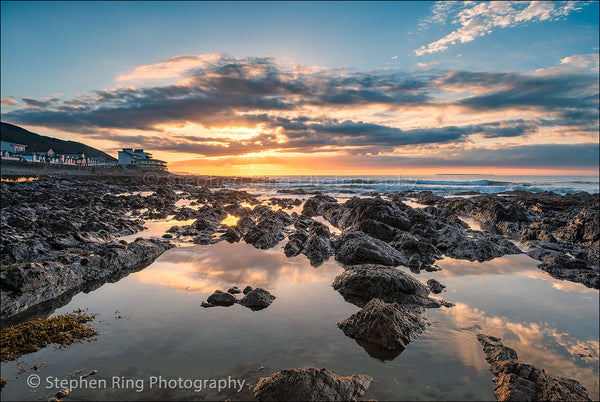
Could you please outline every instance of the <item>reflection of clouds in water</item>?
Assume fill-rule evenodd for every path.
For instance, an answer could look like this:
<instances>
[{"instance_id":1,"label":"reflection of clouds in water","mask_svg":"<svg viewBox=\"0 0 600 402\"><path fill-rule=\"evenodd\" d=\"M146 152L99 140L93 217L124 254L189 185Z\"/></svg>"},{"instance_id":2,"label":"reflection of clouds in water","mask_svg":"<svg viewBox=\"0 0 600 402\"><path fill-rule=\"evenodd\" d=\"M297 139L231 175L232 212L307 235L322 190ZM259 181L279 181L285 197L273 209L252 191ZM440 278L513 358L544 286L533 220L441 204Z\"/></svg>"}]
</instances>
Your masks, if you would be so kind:
<instances>
[{"instance_id":1,"label":"reflection of clouds in water","mask_svg":"<svg viewBox=\"0 0 600 402\"><path fill-rule=\"evenodd\" d=\"M287 258L279 247L269 250L259 250L244 243L231 244L222 242L217 244L208 246L197 246L171 249L165 253L150 266L144 270L134 274L135 278L144 283L163 285L186 291L212 292L216 289L226 290L232 286L244 286L263 287L272 290L281 280L288 284L330 281L342 269L334 262L328 261L317 269L311 267L307 258L302 255L292 258Z\"/></svg>"},{"instance_id":2,"label":"reflection of clouds in water","mask_svg":"<svg viewBox=\"0 0 600 402\"><path fill-rule=\"evenodd\" d=\"M443 269L438 273L445 277L467 276L502 275L518 275L541 280L552 283L553 288L566 292L589 293L597 293L597 290L588 288L581 284L558 279L554 278L547 273L537 268L537 266L540 262L524 254L517 254L513 255L506 255L483 263L447 258L440 260L435 263Z\"/></svg>"},{"instance_id":3,"label":"reflection of clouds in water","mask_svg":"<svg viewBox=\"0 0 600 402\"><path fill-rule=\"evenodd\" d=\"M554 278L546 272L539 269L533 271L522 272L524 275L530 278L543 280L552 283L552 287L555 289L567 292L590 293L597 293L598 290L586 287L582 284Z\"/></svg>"},{"instance_id":4,"label":"reflection of clouds in water","mask_svg":"<svg viewBox=\"0 0 600 402\"><path fill-rule=\"evenodd\" d=\"M576 379L584 384L594 399L598 399L597 383L598 379L598 363L599 343L597 339L578 339L567 333L561 331L547 323L523 322L511 322L508 318L495 316L490 317L483 311L458 302L455 307L447 310L447 315L457 328L471 327L479 325L481 329L476 328L470 329L472 336L480 332L488 335L500 337L506 345L516 350L520 359L531 363L540 368L544 368L549 374ZM465 364L470 364L471 358L468 345L462 345L458 342L455 347L460 348L462 353L465 357ZM593 355L582 357L578 353L585 353Z\"/></svg>"}]
</instances>

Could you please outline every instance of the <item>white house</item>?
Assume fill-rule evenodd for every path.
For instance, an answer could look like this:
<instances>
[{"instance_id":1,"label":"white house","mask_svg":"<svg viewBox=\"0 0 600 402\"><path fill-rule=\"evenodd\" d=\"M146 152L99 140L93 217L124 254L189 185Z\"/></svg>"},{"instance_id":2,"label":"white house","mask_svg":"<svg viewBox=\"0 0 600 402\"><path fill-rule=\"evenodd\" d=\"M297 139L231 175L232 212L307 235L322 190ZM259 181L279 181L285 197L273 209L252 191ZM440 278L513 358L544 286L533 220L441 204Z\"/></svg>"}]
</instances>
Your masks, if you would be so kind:
<instances>
[{"instance_id":1,"label":"white house","mask_svg":"<svg viewBox=\"0 0 600 402\"><path fill-rule=\"evenodd\" d=\"M118 161L119 165L124 165L135 166L143 169L162 170L166 170L167 162L155 159L154 160L149 152L145 152L141 149L123 148L123 150L118 152Z\"/></svg>"}]
</instances>

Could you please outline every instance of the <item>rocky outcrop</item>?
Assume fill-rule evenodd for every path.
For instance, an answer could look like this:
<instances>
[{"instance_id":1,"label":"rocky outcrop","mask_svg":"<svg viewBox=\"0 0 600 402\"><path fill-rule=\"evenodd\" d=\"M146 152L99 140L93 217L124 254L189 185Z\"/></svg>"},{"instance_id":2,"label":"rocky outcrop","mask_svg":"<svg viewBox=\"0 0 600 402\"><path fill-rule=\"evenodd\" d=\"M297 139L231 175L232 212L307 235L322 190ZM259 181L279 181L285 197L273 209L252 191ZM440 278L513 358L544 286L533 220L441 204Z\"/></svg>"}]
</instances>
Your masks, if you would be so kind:
<instances>
[{"instance_id":1,"label":"rocky outcrop","mask_svg":"<svg viewBox=\"0 0 600 402\"><path fill-rule=\"evenodd\" d=\"M254 397L260 401L356 401L363 396L373 379L369 376L362 374L356 374L346 377L341 377L326 369L308 368L297 369L293 368L281 370L268 377L261 378L254 389Z\"/></svg>"},{"instance_id":2,"label":"rocky outcrop","mask_svg":"<svg viewBox=\"0 0 600 402\"><path fill-rule=\"evenodd\" d=\"M240 301L239 299L239 304L249 308L254 311L262 310L268 307L276 298L276 297L266 290L261 288L256 288L244 293L245 295Z\"/></svg>"},{"instance_id":3,"label":"rocky outcrop","mask_svg":"<svg viewBox=\"0 0 600 402\"><path fill-rule=\"evenodd\" d=\"M308 217L323 215L325 211L337 206L338 206L337 200L332 197L324 195L317 195L310 198L305 202L303 207L302 214Z\"/></svg>"},{"instance_id":4,"label":"rocky outcrop","mask_svg":"<svg viewBox=\"0 0 600 402\"><path fill-rule=\"evenodd\" d=\"M285 238L285 228L293 223L292 218L286 213L280 210L275 212L266 206L257 206L254 210L255 214L259 216L256 225L248 230L243 239L248 243L259 249L268 249L273 247Z\"/></svg>"},{"instance_id":5,"label":"rocky outcrop","mask_svg":"<svg viewBox=\"0 0 600 402\"><path fill-rule=\"evenodd\" d=\"M329 221L335 226L346 232L360 231L377 239L384 241L392 241L398 232L409 230L411 223L406 213L396 204L382 199L378 197L372 198L358 198L356 197L349 200L338 208L328 217Z\"/></svg>"},{"instance_id":6,"label":"rocky outcrop","mask_svg":"<svg viewBox=\"0 0 600 402\"><path fill-rule=\"evenodd\" d=\"M128 245L117 243L88 244L84 252L78 248L76 253L73 249L62 254L61 262L51 260L39 262L18 263L1 272L2 288L1 318L4 320L12 316L22 314L36 305L56 299L66 294L72 295L76 292L91 286L113 281L119 279L128 274L144 268L150 264L160 255L172 246L168 241L155 239L145 239L139 238Z\"/></svg>"},{"instance_id":7,"label":"rocky outcrop","mask_svg":"<svg viewBox=\"0 0 600 402\"><path fill-rule=\"evenodd\" d=\"M387 302L398 302L405 305L410 304L419 306L436 308L442 306L451 306L450 303L430 298L428 288L412 276L403 272L399 269L375 264L367 264L349 267L341 274L336 277L332 285L344 298L361 307L373 298L377 298Z\"/></svg>"},{"instance_id":8,"label":"rocky outcrop","mask_svg":"<svg viewBox=\"0 0 600 402\"><path fill-rule=\"evenodd\" d=\"M408 259L400 252L381 240L372 237L362 232L345 232L339 239L335 241L335 259L340 262L347 265L366 264L378 264L390 266L405 265L408 263Z\"/></svg>"},{"instance_id":9,"label":"rocky outcrop","mask_svg":"<svg viewBox=\"0 0 600 402\"><path fill-rule=\"evenodd\" d=\"M298 229L288 237L288 242L284 247L285 256L291 257L299 255L300 253L305 254L310 261L311 265L316 267L320 265L330 257L333 253L333 248L331 240L331 234L328 227L301 214L301 216L296 217L295 227Z\"/></svg>"},{"instance_id":10,"label":"rocky outcrop","mask_svg":"<svg viewBox=\"0 0 600 402\"><path fill-rule=\"evenodd\" d=\"M467 214L492 227L505 235L518 239L531 250L527 254L541 261L539 268L548 272L554 277L580 283L596 289L600 287L600 256L599 195L582 192L574 194L561 195L550 192L532 193L521 191L513 191L497 195L483 195L469 199L447 199L439 204L456 213Z\"/></svg>"},{"instance_id":11,"label":"rocky outcrop","mask_svg":"<svg viewBox=\"0 0 600 402\"><path fill-rule=\"evenodd\" d=\"M540 400L561 401L591 401L587 390L576 380L549 375L543 369L539 369L532 365L519 360L516 352L512 349L503 345L500 339L495 337L480 334L476 336L482 345L487 360L490 364L490 369L495 376L494 380L495 386L494 393L499 401L536 401Z\"/></svg>"},{"instance_id":12,"label":"rocky outcrop","mask_svg":"<svg viewBox=\"0 0 600 402\"><path fill-rule=\"evenodd\" d=\"M365 348L372 356L385 359L394 358L405 349L407 345L426 329L428 324L422 307L410 304L406 305L397 302L387 303L374 297L358 312L346 319L337 323L338 327L348 336L363 342L362 347L366 343L378 346L385 350L373 353L376 348Z\"/></svg>"}]
</instances>

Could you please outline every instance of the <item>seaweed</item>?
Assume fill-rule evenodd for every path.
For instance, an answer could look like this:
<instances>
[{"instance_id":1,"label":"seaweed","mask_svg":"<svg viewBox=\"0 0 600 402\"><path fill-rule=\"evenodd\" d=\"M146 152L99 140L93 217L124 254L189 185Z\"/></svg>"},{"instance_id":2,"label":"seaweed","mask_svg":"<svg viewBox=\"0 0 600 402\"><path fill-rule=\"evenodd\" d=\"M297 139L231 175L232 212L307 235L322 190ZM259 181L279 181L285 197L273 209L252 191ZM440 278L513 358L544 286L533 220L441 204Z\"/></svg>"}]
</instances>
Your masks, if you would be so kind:
<instances>
[{"instance_id":1,"label":"seaweed","mask_svg":"<svg viewBox=\"0 0 600 402\"><path fill-rule=\"evenodd\" d=\"M3 361L9 361L14 360L22 355L35 352L53 343L63 347L84 340L90 340L98 334L96 330L86 324L95 318L96 314L87 314L83 310L79 309L69 313L49 318L41 318L6 328L1 330L0 345L0 359Z\"/></svg>"}]
</instances>

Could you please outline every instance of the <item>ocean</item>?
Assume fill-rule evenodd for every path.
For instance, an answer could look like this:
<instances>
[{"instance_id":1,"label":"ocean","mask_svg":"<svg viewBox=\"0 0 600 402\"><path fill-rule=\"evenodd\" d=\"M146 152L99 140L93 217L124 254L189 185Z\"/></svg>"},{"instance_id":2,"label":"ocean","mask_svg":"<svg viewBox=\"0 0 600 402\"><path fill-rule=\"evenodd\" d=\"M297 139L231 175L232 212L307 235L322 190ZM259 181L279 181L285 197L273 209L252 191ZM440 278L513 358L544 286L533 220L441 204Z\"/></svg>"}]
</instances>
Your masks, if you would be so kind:
<instances>
[{"instance_id":1,"label":"ocean","mask_svg":"<svg viewBox=\"0 0 600 402\"><path fill-rule=\"evenodd\" d=\"M246 184L242 186L269 194L281 189L302 189L308 192L319 191L333 195L357 194L373 192L389 192L411 190L419 191L428 190L437 195L454 195L466 192L495 193L516 190L535 192L551 191L562 195L584 191L592 194L599 193L599 177L591 175L553 176L531 175L484 175L472 174L468 175L452 174L453 175L393 176L315 176L309 175L287 176L271 176L277 183L259 182L250 186ZM232 188L242 188L231 183Z\"/></svg>"}]
</instances>

